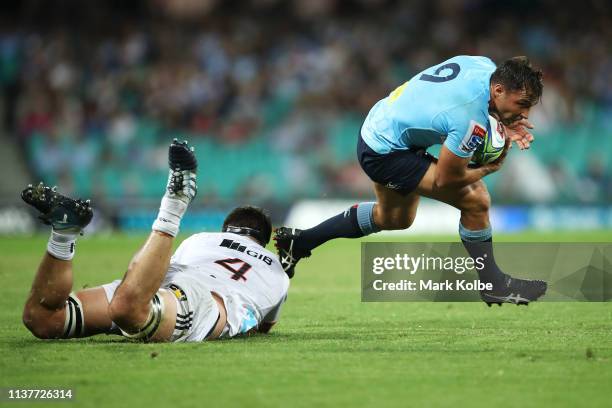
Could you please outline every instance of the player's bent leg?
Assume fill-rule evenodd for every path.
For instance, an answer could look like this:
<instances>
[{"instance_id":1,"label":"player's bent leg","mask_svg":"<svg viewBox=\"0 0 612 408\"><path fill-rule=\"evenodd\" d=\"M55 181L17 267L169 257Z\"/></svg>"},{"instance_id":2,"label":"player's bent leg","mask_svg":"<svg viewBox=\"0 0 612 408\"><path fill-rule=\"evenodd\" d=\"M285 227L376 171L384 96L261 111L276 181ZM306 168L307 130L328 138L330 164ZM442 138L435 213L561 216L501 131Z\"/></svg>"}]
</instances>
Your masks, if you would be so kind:
<instances>
[{"instance_id":1,"label":"player's bent leg","mask_svg":"<svg viewBox=\"0 0 612 408\"><path fill-rule=\"evenodd\" d=\"M377 202L373 210L373 220L377 227L382 230L401 230L409 228L414 221L419 203L419 195L414 192L407 194L401 194L378 183L374 183L375 192L377 197Z\"/></svg>"},{"instance_id":2,"label":"player's bent leg","mask_svg":"<svg viewBox=\"0 0 612 408\"><path fill-rule=\"evenodd\" d=\"M82 290L68 295L62 306L50 308L42 303L36 302L29 298L24 308L23 321L26 327L37 337L43 339L62 339L86 337L98 334L114 334L112 322L108 314L108 301L103 287L96 287Z\"/></svg>"},{"instance_id":3,"label":"player's bent leg","mask_svg":"<svg viewBox=\"0 0 612 408\"><path fill-rule=\"evenodd\" d=\"M147 304L142 304L132 301L133 297L120 295L121 293L126 294L125 289L120 293L116 293L107 309L110 317L117 326L121 329L121 333L126 337L135 340L161 342L172 341L176 323L177 311L176 301L174 295L169 291L165 289L158 290Z\"/></svg>"},{"instance_id":4,"label":"player's bent leg","mask_svg":"<svg viewBox=\"0 0 612 408\"><path fill-rule=\"evenodd\" d=\"M374 183L377 199L377 203L369 202L360 203L310 229L302 230L285 227L278 228L275 232L274 240L282 267L290 278L294 276L296 264L303 258L310 256L313 249L332 239L339 238L359 238L383 230L389 230L406 229L412 224L415 218L419 200L419 196L415 193L402 194L378 183Z\"/></svg>"},{"instance_id":5,"label":"player's bent leg","mask_svg":"<svg viewBox=\"0 0 612 408\"><path fill-rule=\"evenodd\" d=\"M158 231L152 231L146 242L131 262L129 267L110 304L111 316L122 316L119 322L115 317L111 318L125 331L135 330L140 322L140 317L148 315L150 302L154 295L160 287L169 266L173 241L173 237ZM124 314L124 307L129 307L134 312L130 315Z\"/></svg>"},{"instance_id":6,"label":"player's bent leg","mask_svg":"<svg viewBox=\"0 0 612 408\"><path fill-rule=\"evenodd\" d=\"M136 315L129 303L121 304L115 298L115 294L122 281L117 280L103 286L107 297L111 302L115 301L113 312L111 317L118 322L129 320L143 320L140 324L141 330L133 333L129 333L114 326L121 335L133 340L156 342L187 342L218 339L226 327L227 319L227 312L222 298L211 291L209 287L200 281L176 283L168 282L157 292L146 310L147 315L142 314Z\"/></svg>"},{"instance_id":7,"label":"player's bent leg","mask_svg":"<svg viewBox=\"0 0 612 408\"><path fill-rule=\"evenodd\" d=\"M108 308L110 317L119 327L126 336L147 340L151 340L161 327L165 309L164 296L159 291L162 282L166 275L169 265L174 237L178 234L181 220L190 202L197 194L196 174L197 162L193 148L189 147L187 142L179 142L175 139L169 147L168 153L169 175L165 193L162 199L159 213L152 227L152 231L144 245L134 257L120 285L116 290Z\"/></svg>"},{"instance_id":8,"label":"player's bent leg","mask_svg":"<svg viewBox=\"0 0 612 408\"><path fill-rule=\"evenodd\" d=\"M429 168L418 187L417 192L421 195L447 203L459 209L461 213L459 228L459 234L464 245L471 257L484 259L485 267L479 271L479 279L484 282L493 284L493 292L481 292L481 297L489 306L493 303L499 304L504 303L527 304L543 296L547 289L547 283L539 280L526 280L514 278L502 272L495 262L492 241L492 231L489 220L489 211L491 203L490 197L484 182L480 181L462 188L449 188L441 189L436 186L434 180L436 164L434 163Z\"/></svg>"},{"instance_id":9,"label":"player's bent leg","mask_svg":"<svg viewBox=\"0 0 612 408\"><path fill-rule=\"evenodd\" d=\"M462 211L462 217L464 216L464 212L469 216L468 223L474 223L479 226L483 227L488 224L488 212L490 205L490 197L485 184L481 181L461 188L438 188L435 184L435 175L437 164L432 163L418 185L416 191L419 195L434 199L448 204Z\"/></svg>"},{"instance_id":10,"label":"player's bent leg","mask_svg":"<svg viewBox=\"0 0 612 408\"><path fill-rule=\"evenodd\" d=\"M89 200L74 199L59 194L56 188L51 188L41 183L36 186L30 185L22 191L21 198L40 213L39 217L43 222L52 226L52 231L47 246L47 250L40 263L24 308L23 317L24 325L38 338L68 338L88 335L87 328L83 318L83 306L78 296L71 293L73 280L72 273L72 261L75 251L76 238L92 219L93 215Z\"/></svg>"},{"instance_id":11,"label":"player's bent leg","mask_svg":"<svg viewBox=\"0 0 612 408\"><path fill-rule=\"evenodd\" d=\"M423 151L404 150L386 154L377 153L366 144L360 134L357 145L357 156L362 169L374 183L377 196L377 203L366 202L358 204L312 228L303 231L284 227L278 229L275 238L281 264L290 278L294 275L295 266L301 258L309 256L313 249L334 238L359 238L383 230L407 229L414 221L419 198L414 191L433 159Z\"/></svg>"},{"instance_id":12,"label":"player's bent leg","mask_svg":"<svg viewBox=\"0 0 612 408\"><path fill-rule=\"evenodd\" d=\"M279 256L279 260L284 270L291 279L294 274L295 267L300 259L310 256L313 249L332 239L341 238L359 238L381 230L374 224L373 213L376 204L372 202L362 202L352 206L341 213L326 220L312 228L303 230L285 227L281 227L275 230L274 240Z\"/></svg>"}]
</instances>

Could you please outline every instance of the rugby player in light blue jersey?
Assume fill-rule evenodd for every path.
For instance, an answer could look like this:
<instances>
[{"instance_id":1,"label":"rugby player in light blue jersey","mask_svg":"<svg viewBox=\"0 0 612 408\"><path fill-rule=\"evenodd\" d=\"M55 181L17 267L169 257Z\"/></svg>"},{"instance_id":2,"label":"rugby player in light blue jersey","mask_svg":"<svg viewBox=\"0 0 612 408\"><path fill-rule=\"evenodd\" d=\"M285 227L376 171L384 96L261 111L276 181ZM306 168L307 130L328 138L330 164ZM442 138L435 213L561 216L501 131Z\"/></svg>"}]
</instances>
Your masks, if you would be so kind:
<instances>
[{"instance_id":1,"label":"rugby player in light blue jersey","mask_svg":"<svg viewBox=\"0 0 612 408\"><path fill-rule=\"evenodd\" d=\"M513 141L522 149L527 149L533 140L528 119L530 108L540 100L543 88L541 71L534 69L526 57L514 57L497 66L488 58L477 56L457 56L425 70L397 88L373 106L363 123L357 143L357 155L362 168L374 183L377 202L360 203L312 228L303 230L281 227L276 232L275 240L283 267L291 278L298 259L309 256L314 248L333 238L358 238L382 230L396 230L409 228L415 219L420 196L428 197L449 204L461 210L459 233L462 241L472 257L485 257L487 266L478 273L482 282L493 284L493 291L481 292L481 298L490 305L505 303L526 304L543 296L547 287L546 282L517 279L503 273L495 263L492 247L492 232L489 219L490 197L482 178L500 169ZM496 161L476 167L469 165L471 157L490 128L489 115L495 117L503 126L506 137L505 150ZM442 145L438 160L426 153L426 148L436 144Z\"/></svg>"}]
</instances>

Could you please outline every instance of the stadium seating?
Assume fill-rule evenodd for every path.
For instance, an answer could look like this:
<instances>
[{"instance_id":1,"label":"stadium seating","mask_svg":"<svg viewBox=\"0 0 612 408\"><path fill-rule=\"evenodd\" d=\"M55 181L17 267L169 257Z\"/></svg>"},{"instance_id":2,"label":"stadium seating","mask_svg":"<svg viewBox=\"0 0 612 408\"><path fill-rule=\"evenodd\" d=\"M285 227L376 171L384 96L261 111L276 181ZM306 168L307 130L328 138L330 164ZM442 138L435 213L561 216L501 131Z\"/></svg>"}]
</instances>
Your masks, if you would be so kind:
<instances>
[{"instance_id":1,"label":"stadium seating","mask_svg":"<svg viewBox=\"0 0 612 408\"><path fill-rule=\"evenodd\" d=\"M359 117L350 114L338 117L329 123L323 148L317 149L318 153L306 154L307 185L297 186L292 183L291 173L286 171L286 166L291 166L292 154L278 151L268 136L276 131L277 126L272 125L265 131L261 131L242 144L230 145L218 141L213 135L177 133L172 136L190 140L196 148L202 163L200 190L222 201L230 201L249 190L249 183L254 183L250 190L265 189L268 195L263 197L285 203L304 195L316 196L321 191L325 176L320 170L321 151L326 152L325 160L330 160L336 165L341 165L355 160L355 141L361 122ZM153 198L158 196L166 176L164 157L159 158L157 163L152 161L156 151L167 142L160 127L150 120L140 120L132 138L128 143L119 145L108 143L104 137L87 137L84 141L68 137L52 139L48 135L37 133L28 139L27 151L32 167L45 182L55 184L61 181L63 185L72 186L77 195L90 196L96 187L107 197L117 200L127 197ZM544 165L551 166L556 163L563 165L575 178L585 173L592 157L600 157L606 166L612 151L612 137L597 138L600 143L593 143L594 135L605 135L606 129L585 125L550 128L545 134L540 133L532 151ZM494 175L486 180L494 194L499 178ZM268 119L268 124L280 123L282 114L277 113ZM72 162L61 160L68 156L81 158ZM142 150L137 157L129 155L136 149ZM66 169L62 164L71 163Z\"/></svg>"},{"instance_id":2,"label":"stadium seating","mask_svg":"<svg viewBox=\"0 0 612 408\"><path fill-rule=\"evenodd\" d=\"M428 7L426 2L358 2L344 9L329 8L309 24L296 10L283 12L283 19L249 11L268 8L267 2L249 2L250 6L236 10L219 5L214 18L185 26L161 19L153 27L145 23L151 11L140 2L129 3L136 13L118 20L118 26L90 24L85 20L78 30L70 23L71 13L58 11L58 5L46 5L59 20L47 23L63 28L45 31L47 13L41 13L18 31L9 25L0 35L0 83L3 87L0 106L6 106L2 126L26 156L32 177L60 185L69 193L115 201L158 197L165 175L164 146L174 137L189 139L197 148L203 164L199 187L209 200L289 203L300 198L329 198L366 193L343 188L343 172L355 172L355 138L365 114L373 104L400 83L430 65L459 54L487 55L497 62L514 55L528 55L545 73L545 90L541 106L546 105L547 126L538 127L532 150L538 167L550 173L564 194L552 198L557 202L612 203L612 179L610 171L612 148L609 82L609 59L603 58L609 42L593 11L576 4L572 14L559 8L544 12L540 1L530 9L530 17L541 22L537 30L525 24L522 10L509 8L492 22L486 8L474 7L471 1L457 1L444 7ZM100 15L122 16L122 10L105 1L87 7L86 19ZM490 21L479 29L479 36L488 41L475 41L469 25L464 25L466 12L471 21ZM503 177L496 173L485 180L494 194L505 189ZM581 193L580 179L589 179L591 194ZM524 198L500 195L513 203ZM571 14L588 25L565 19ZM503 26L517 29L496 30L503 16Z\"/></svg>"}]
</instances>

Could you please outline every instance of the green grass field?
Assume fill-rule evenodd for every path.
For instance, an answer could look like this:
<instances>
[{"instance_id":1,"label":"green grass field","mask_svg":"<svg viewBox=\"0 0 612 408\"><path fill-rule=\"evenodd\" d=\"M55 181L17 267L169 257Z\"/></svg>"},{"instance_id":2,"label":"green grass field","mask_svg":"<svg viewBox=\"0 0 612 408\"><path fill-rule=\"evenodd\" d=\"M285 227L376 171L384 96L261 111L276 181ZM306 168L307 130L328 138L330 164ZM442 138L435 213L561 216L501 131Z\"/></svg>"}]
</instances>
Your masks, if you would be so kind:
<instances>
[{"instance_id":1,"label":"green grass field","mask_svg":"<svg viewBox=\"0 0 612 408\"><path fill-rule=\"evenodd\" d=\"M35 339L21 324L21 309L39 259L45 248L46 236L30 238L0 238L0 279L4 283L0 299L1 387L67 387L75 389L75 400L66 406L144 406L149 407L238 406L310 407L315 406L421 406L518 406L522 407L565 406L611 406L612 398L612 303L537 303L527 307L509 306L489 308L480 303L360 303L359 243L341 239L318 249L313 257L300 264L280 322L270 335L198 344L134 344L115 336L65 341L43 341ZM82 237L75 258L75 287L93 286L121 277L132 254L140 245L144 237ZM612 231L570 234L526 234L495 237L499 241L587 241L612 242ZM431 241L431 237L409 237L416 241ZM456 240L455 236L434 238L438 240ZM30 406L23 402L14 406Z\"/></svg>"}]
</instances>

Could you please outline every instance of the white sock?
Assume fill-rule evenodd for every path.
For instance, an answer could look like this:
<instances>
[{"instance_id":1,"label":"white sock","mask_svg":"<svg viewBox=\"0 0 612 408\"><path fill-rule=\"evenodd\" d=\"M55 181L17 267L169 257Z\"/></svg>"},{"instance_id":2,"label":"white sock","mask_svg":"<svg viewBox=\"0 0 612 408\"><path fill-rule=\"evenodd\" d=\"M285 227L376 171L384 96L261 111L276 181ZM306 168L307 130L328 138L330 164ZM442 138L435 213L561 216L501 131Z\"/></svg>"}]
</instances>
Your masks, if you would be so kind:
<instances>
[{"instance_id":1,"label":"white sock","mask_svg":"<svg viewBox=\"0 0 612 408\"><path fill-rule=\"evenodd\" d=\"M177 198L171 198L165 195L162 199L158 215L152 226L152 230L163 232L175 237L178 233L181 220L187 209L188 204Z\"/></svg>"},{"instance_id":2,"label":"white sock","mask_svg":"<svg viewBox=\"0 0 612 408\"><path fill-rule=\"evenodd\" d=\"M76 240L78 233L59 232L52 230L51 235L48 242L47 248L47 252L54 257L61 260L71 260L73 257L75 252Z\"/></svg>"}]
</instances>

